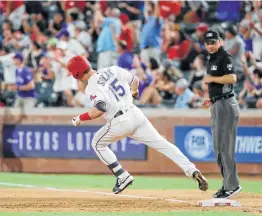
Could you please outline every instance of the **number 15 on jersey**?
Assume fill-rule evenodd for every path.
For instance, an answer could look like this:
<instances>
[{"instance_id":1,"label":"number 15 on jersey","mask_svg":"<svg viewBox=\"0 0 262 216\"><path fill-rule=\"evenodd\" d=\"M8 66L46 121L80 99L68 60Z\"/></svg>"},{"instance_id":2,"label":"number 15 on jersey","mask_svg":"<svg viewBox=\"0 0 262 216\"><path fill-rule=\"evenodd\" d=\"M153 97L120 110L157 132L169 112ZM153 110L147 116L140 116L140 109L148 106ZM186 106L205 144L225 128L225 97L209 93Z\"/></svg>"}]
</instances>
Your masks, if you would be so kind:
<instances>
[{"instance_id":1,"label":"number 15 on jersey","mask_svg":"<svg viewBox=\"0 0 262 216\"><path fill-rule=\"evenodd\" d=\"M110 84L110 89L114 95L117 101L119 101L119 97L123 97L125 95L125 91L124 87L120 84L119 83L118 79L116 77Z\"/></svg>"}]
</instances>

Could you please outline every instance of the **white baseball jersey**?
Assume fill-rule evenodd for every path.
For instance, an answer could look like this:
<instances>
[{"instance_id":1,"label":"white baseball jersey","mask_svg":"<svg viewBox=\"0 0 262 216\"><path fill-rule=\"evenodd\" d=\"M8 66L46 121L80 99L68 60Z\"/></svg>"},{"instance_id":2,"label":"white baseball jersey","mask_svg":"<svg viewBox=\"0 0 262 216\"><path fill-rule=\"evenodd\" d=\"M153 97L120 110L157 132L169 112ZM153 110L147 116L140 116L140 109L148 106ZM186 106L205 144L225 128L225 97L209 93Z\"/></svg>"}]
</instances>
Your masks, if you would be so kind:
<instances>
[{"instance_id":1,"label":"white baseball jersey","mask_svg":"<svg viewBox=\"0 0 262 216\"><path fill-rule=\"evenodd\" d=\"M107 68L103 68L99 70L88 80L88 84L85 91L90 99L93 106L102 101L106 103L106 111L104 116L107 121L111 120L117 112L132 105L133 101L132 95L130 89L130 84L132 83L134 76L129 72L117 66L112 66Z\"/></svg>"},{"instance_id":2,"label":"white baseball jersey","mask_svg":"<svg viewBox=\"0 0 262 216\"><path fill-rule=\"evenodd\" d=\"M15 74L16 67L14 63L13 58L15 55L15 53L11 53L4 56L0 56L0 61L3 67L4 78L4 82L7 84L15 84L16 82L16 72Z\"/></svg>"}]
</instances>

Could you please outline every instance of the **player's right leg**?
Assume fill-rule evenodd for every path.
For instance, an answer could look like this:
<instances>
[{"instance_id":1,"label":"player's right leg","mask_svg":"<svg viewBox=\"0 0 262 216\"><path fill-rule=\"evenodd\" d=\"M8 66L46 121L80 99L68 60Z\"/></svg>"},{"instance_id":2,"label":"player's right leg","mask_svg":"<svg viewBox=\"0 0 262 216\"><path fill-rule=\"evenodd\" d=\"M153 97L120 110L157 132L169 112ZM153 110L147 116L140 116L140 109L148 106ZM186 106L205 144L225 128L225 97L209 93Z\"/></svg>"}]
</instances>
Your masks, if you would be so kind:
<instances>
[{"instance_id":1,"label":"player's right leg","mask_svg":"<svg viewBox=\"0 0 262 216\"><path fill-rule=\"evenodd\" d=\"M146 117L144 117L144 122L138 127L137 128L131 137L135 140L145 144L153 148L166 156L178 165L185 173L188 177L191 177L198 182L199 188L200 190L205 191L208 189L208 182L198 169L196 168L194 164L190 162L186 156L173 144L169 142L158 133L158 132L152 125Z\"/></svg>"},{"instance_id":2,"label":"player's right leg","mask_svg":"<svg viewBox=\"0 0 262 216\"><path fill-rule=\"evenodd\" d=\"M122 191L134 181L134 178L125 170L123 168L117 159L116 156L108 146L108 145L113 143L127 136L129 132L130 127L128 121L129 120L121 121L121 116L117 117L119 118L114 119L109 123L108 123L99 130L96 133L92 141L92 146L97 155L102 162L107 165L107 166L112 172L116 176L117 180L114 189L113 187L113 191L116 195Z\"/></svg>"}]
</instances>

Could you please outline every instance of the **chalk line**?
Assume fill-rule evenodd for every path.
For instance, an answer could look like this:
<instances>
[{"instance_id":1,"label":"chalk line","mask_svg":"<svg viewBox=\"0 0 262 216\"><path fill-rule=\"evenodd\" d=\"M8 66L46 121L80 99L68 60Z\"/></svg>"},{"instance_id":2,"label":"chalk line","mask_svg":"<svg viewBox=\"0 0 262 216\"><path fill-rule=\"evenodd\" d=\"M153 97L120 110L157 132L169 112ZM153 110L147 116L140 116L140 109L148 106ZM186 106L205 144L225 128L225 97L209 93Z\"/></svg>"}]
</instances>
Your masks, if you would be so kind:
<instances>
[{"instance_id":1,"label":"chalk line","mask_svg":"<svg viewBox=\"0 0 262 216\"><path fill-rule=\"evenodd\" d=\"M191 202L183 200L175 199L160 198L156 197L143 196L133 195L121 194L117 194L106 192L92 191L88 190L70 189L62 189L51 187L44 187L33 185L23 184L4 182L0 182L0 185L10 186L14 187L29 188L34 188L52 191L63 192L67 192L84 193L95 194L107 196L123 197L127 198L144 199L159 200L163 200L169 202L175 202L192 204Z\"/></svg>"}]
</instances>

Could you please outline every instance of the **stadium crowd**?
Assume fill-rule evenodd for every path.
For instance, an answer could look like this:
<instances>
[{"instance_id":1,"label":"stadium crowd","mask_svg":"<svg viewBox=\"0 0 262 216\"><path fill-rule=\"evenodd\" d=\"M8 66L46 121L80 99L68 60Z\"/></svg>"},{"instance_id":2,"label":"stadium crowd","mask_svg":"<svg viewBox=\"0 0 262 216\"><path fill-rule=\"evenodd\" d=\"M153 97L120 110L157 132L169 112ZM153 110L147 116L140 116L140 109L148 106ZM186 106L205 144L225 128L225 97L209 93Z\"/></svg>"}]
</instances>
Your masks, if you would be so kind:
<instances>
[{"instance_id":1,"label":"stadium crowd","mask_svg":"<svg viewBox=\"0 0 262 216\"><path fill-rule=\"evenodd\" d=\"M262 6L261 1L160 1L108 1L104 0L90 1L0 1L0 106L17 107L48 107L52 106L79 107L90 107L90 101L85 95L85 84L78 82L71 77L67 77L66 63L74 55L83 55L90 61L94 69L117 65L138 76L140 80L140 97L135 103L141 107L196 108L203 108L202 101L208 97L207 85L202 80L206 72L207 55L203 40L204 33L209 29L218 31L225 49L233 56L234 66L238 79L234 90L242 109L251 108L262 109Z\"/></svg>"}]
</instances>

